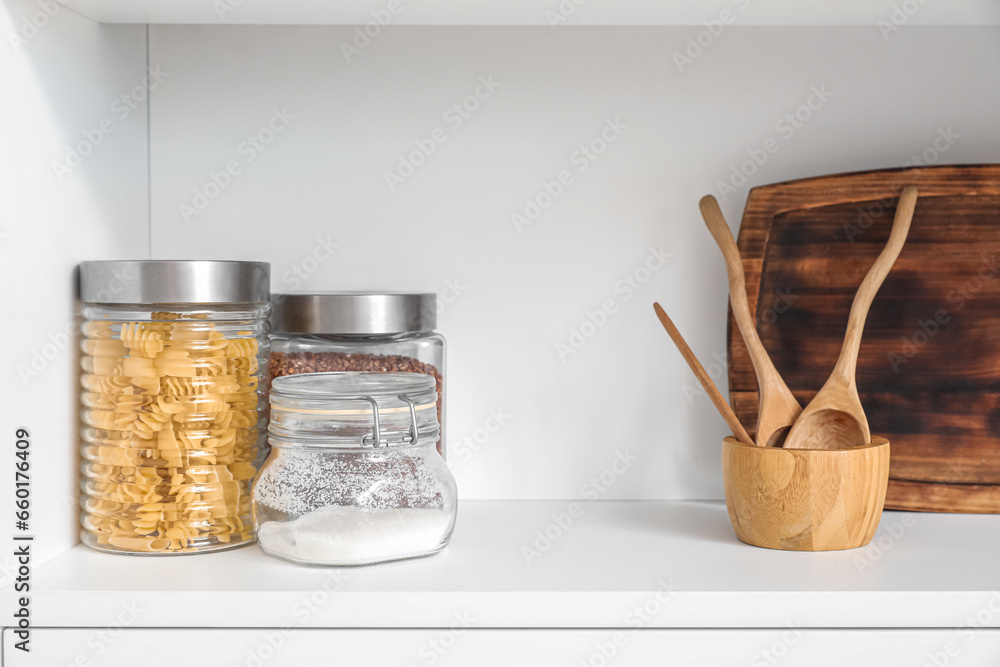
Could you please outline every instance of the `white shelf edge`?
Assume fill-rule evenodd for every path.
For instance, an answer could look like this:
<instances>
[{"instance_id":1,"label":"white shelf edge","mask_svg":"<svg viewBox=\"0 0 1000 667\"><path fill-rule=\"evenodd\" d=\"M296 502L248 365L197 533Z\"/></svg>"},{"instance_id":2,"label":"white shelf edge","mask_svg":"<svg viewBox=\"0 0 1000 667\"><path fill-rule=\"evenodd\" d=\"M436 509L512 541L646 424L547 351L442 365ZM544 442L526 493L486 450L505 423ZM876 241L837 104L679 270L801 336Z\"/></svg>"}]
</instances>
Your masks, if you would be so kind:
<instances>
[{"instance_id":1,"label":"white shelf edge","mask_svg":"<svg viewBox=\"0 0 1000 667\"><path fill-rule=\"evenodd\" d=\"M142 610L135 627L413 627L447 627L457 610L470 612L480 627L595 628L635 627L634 609L649 604L656 610L641 626L655 628L782 628L793 622L804 627L957 628L980 609L1000 605L1000 572L995 567L995 555L1000 552L1000 516L886 513L872 546L852 551L820 553L781 552L747 546L735 540L722 502L639 502L603 501L581 505L582 511L538 559L527 563L523 548L537 546L537 534L566 519L569 501L464 501L452 545L442 554L428 558L363 568L305 568L267 557L254 546L216 554L163 558L136 558L98 553L78 545L33 572L32 591L33 621L39 626L64 627L100 625L131 605ZM10 606L17 595L9 586L2 594ZM993 613L986 627L1000 627L1000 614ZM961 563L963 567L941 568L941 563Z\"/></svg>"},{"instance_id":2,"label":"white shelf edge","mask_svg":"<svg viewBox=\"0 0 1000 667\"><path fill-rule=\"evenodd\" d=\"M197 627L202 628L447 628L459 613L473 618L477 628L610 629L782 628L787 627L901 629L924 628L951 629L961 626L983 606L984 596L977 592L933 592L881 593L835 592L732 593L704 592L678 593L639 625L640 615L628 614L657 593L653 590L641 592L563 593L432 593L338 592L325 599L301 592L170 592L114 593L47 592L33 596L37 627L82 627L105 624L101 619L115 619L124 608L140 612L130 627L143 628ZM994 615L978 627L1000 629L1000 617Z\"/></svg>"},{"instance_id":3,"label":"white shelf edge","mask_svg":"<svg viewBox=\"0 0 1000 667\"><path fill-rule=\"evenodd\" d=\"M493 0L478 2L463 0L348 0L320 2L313 0L105 0L57 0L64 5L85 16L102 23L304 25L362 25L370 23L399 26L546 26L554 28L568 26L702 26L706 22L722 21L729 25L754 26L879 26L880 20L899 27L922 25L1000 25L1000 5L990 0L964 0L947 3L912 3L917 8L909 13L900 7L911 5L890 0L846 0L834 3L805 3L793 0L772 0L759 6L752 0L693 0L665 2L658 0Z\"/></svg>"}]
</instances>

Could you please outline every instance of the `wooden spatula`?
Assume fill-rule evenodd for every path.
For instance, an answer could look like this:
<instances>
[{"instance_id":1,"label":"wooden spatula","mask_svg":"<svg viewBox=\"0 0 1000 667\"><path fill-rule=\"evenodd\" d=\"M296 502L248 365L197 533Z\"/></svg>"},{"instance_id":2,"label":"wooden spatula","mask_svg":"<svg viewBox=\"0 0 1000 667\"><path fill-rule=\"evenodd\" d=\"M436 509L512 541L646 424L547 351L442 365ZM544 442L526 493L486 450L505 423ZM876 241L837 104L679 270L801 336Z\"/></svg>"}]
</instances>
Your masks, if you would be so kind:
<instances>
[{"instance_id":1,"label":"wooden spatula","mask_svg":"<svg viewBox=\"0 0 1000 667\"><path fill-rule=\"evenodd\" d=\"M854 298L840 355L833 371L821 389L809 403L792 427L784 446L793 449L844 449L868 444L871 439L870 429L858 393L855 376L859 348L866 319L870 306L884 280L901 252L909 230L917 198L917 189L911 185L903 189L899 200L889 240L864 279Z\"/></svg>"},{"instance_id":2,"label":"wooden spatula","mask_svg":"<svg viewBox=\"0 0 1000 667\"><path fill-rule=\"evenodd\" d=\"M661 323L690 367L734 435L741 443L748 445L754 445L753 441L727 402L671 320L662 308L659 303L654 303L654 309Z\"/></svg>"},{"instance_id":3,"label":"wooden spatula","mask_svg":"<svg viewBox=\"0 0 1000 667\"><path fill-rule=\"evenodd\" d=\"M756 433L756 444L760 446L780 446L789 428L803 410L775 368L760 340L748 303L743 265L734 239L714 196L708 195L700 201L699 206L706 224L725 258L729 283L730 301L738 327L746 344L753 363L758 382L759 394L758 419Z\"/></svg>"}]
</instances>

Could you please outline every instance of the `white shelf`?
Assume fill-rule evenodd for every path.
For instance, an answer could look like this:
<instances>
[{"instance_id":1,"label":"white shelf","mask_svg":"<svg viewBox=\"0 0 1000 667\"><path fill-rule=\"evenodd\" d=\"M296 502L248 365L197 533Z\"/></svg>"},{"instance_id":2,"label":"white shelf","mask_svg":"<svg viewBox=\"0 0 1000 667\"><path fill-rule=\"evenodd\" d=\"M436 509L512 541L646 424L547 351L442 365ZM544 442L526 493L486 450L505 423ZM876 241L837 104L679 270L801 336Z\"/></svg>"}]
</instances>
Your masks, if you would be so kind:
<instances>
[{"instance_id":1,"label":"white shelf","mask_svg":"<svg viewBox=\"0 0 1000 667\"><path fill-rule=\"evenodd\" d=\"M32 604L35 625L54 627L93 625L93 619L114 618L125 604L143 608L137 627L277 627L289 623L304 627L448 627L457 609L471 612L480 627L597 628L629 627L629 611L650 601L665 584L677 588L671 597L663 594L647 627L784 627L793 621L807 627L955 628L986 605L1000 588L1000 516L885 513L873 544L860 550L822 553L779 552L750 547L734 539L723 503L602 502L582 505L584 514L529 566L521 552L569 506L562 502L463 502L454 539L448 549L435 557L363 568L330 569L301 567L268 557L253 547L215 554L167 558L139 558L102 554L78 545L34 572ZM1000 615L992 614L987 626L1000 628ZM308 614L300 613L313 600L315 609ZM9 604L13 595L9 587L3 592Z\"/></svg>"},{"instance_id":2,"label":"white shelf","mask_svg":"<svg viewBox=\"0 0 1000 667\"><path fill-rule=\"evenodd\" d=\"M708 21L718 19L724 10L731 12L725 19L732 25L864 25L874 28L879 20L892 21L894 0L845 0L825 3L790 0L772 0L760 4L743 0L690 0L665 2L661 0L495 0L472 2L467 0L187 0L58 0L64 5L99 22L120 23L227 24L326 24L359 25L373 21L372 12L384 12L389 7L399 7L390 22L395 25L637 26L687 25L699 26ZM900 25L1000 25L1000 7L992 0L963 0L945 3L919 3L919 9L901 20ZM564 7L564 20L551 18L560 11Z\"/></svg>"}]
</instances>

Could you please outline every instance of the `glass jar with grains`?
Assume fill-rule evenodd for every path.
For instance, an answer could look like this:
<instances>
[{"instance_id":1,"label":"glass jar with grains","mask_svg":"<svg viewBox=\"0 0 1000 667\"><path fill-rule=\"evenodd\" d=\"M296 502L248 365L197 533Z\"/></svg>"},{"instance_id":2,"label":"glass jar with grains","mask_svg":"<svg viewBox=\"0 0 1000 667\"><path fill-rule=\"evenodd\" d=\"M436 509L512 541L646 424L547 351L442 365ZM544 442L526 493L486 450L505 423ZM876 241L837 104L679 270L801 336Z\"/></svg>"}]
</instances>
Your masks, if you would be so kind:
<instances>
[{"instance_id":1,"label":"glass jar with grains","mask_svg":"<svg viewBox=\"0 0 1000 667\"><path fill-rule=\"evenodd\" d=\"M271 386L269 436L271 452L254 485L253 508L260 548L268 554L301 563L320 565L360 565L427 555L440 551L450 541L458 505L455 479L435 447L439 434L436 412L435 378L423 374L317 373L275 378Z\"/></svg>"},{"instance_id":2,"label":"glass jar with grains","mask_svg":"<svg viewBox=\"0 0 1000 667\"><path fill-rule=\"evenodd\" d=\"M217 550L250 543L254 539L250 497L251 482L266 452L262 421L268 352L269 264L258 262L197 261L99 261L80 264L80 285L83 308L81 374L82 429L81 536L84 544L102 551L138 554L174 554Z\"/></svg>"},{"instance_id":3,"label":"glass jar with grains","mask_svg":"<svg viewBox=\"0 0 1000 667\"><path fill-rule=\"evenodd\" d=\"M429 374L436 380L437 402L437 417L441 430L438 449L443 456L446 452L446 345L444 337L437 331L437 296L432 293L313 293L309 294L274 294L273 299L270 372L272 378L299 373L320 372L403 372Z\"/></svg>"}]
</instances>

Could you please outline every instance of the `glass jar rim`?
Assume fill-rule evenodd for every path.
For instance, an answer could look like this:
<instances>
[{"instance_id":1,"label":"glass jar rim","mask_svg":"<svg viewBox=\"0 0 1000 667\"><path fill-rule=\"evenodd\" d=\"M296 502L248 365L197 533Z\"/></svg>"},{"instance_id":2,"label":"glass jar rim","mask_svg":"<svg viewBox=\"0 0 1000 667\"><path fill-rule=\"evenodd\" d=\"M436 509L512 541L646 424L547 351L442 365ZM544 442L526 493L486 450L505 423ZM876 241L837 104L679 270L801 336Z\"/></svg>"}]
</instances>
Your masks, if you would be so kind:
<instances>
[{"instance_id":1,"label":"glass jar rim","mask_svg":"<svg viewBox=\"0 0 1000 667\"><path fill-rule=\"evenodd\" d=\"M270 395L271 418L268 431L276 441L309 443L313 446L350 446L351 441L360 447L375 447L395 445L413 445L419 442L436 442L438 435L436 382L433 376L415 373L327 372L282 376L273 380Z\"/></svg>"},{"instance_id":2,"label":"glass jar rim","mask_svg":"<svg viewBox=\"0 0 1000 667\"><path fill-rule=\"evenodd\" d=\"M368 371L341 371L306 373L282 376L274 379L271 384L272 408L277 398L279 407L285 399L339 401L346 400L357 400L357 396L369 396L376 399L389 399L403 395L420 395L436 388L436 381L431 375L416 373L383 373Z\"/></svg>"}]
</instances>

